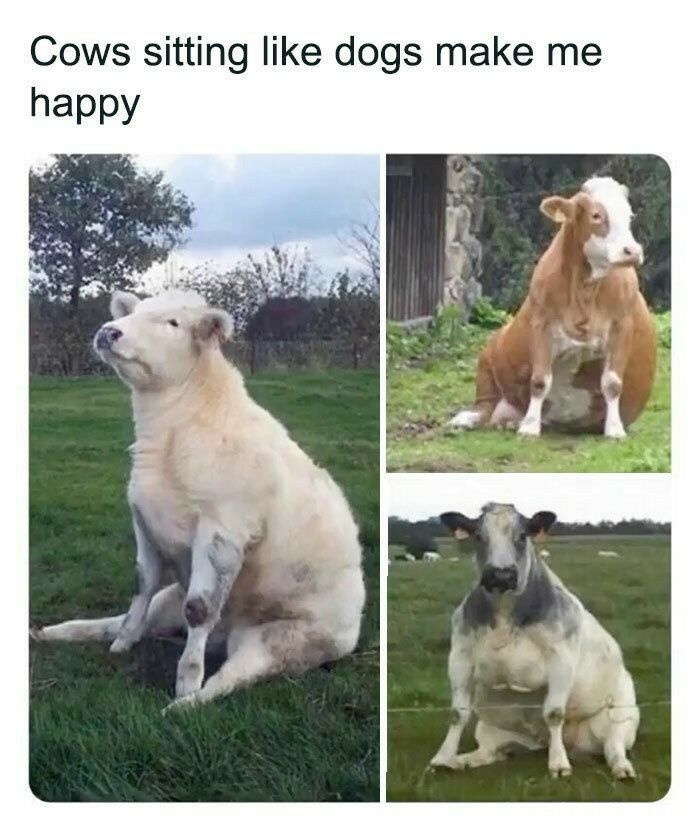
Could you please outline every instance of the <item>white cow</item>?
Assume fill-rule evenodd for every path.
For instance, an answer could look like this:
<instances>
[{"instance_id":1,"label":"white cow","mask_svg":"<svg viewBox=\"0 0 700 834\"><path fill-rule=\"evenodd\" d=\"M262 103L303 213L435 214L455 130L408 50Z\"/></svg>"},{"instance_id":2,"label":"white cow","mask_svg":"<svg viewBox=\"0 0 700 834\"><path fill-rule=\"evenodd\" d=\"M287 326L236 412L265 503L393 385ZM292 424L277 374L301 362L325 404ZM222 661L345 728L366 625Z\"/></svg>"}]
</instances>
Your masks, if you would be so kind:
<instances>
[{"instance_id":1,"label":"white cow","mask_svg":"<svg viewBox=\"0 0 700 834\"><path fill-rule=\"evenodd\" d=\"M530 518L523 517L511 504L487 504L477 520L450 511L440 518L459 538L475 537L478 583L454 613L449 671L452 690L453 722L442 745L432 761L432 766L459 769L478 767L502 760L510 748L548 749L548 768L553 777L567 777L572 773L567 751L603 754L615 778L634 778L635 771L627 755L634 743L639 722L633 681L625 666L618 643L537 555L532 538L549 529L556 517L551 512L541 512ZM475 731L477 750L458 755L459 741L473 711L478 718Z\"/></svg>"},{"instance_id":2,"label":"white cow","mask_svg":"<svg viewBox=\"0 0 700 834\"><path fill-rule=\"evenodd\" d=\"M439 553L434 551L426 551L423 555L423 561L432 562L440 561L441 557Z\"/></svg>"},{"instance_id":3,"label":"white cow","mask_svg":"<svg viewBox=\"0 0 700 834\"><path fill-rule=\"evenodd\" d=\"M619 553L613 551L605 550L601 550L597 552L599 556L609 558L619 558Z\"/></svg>"},{"instance_id":4,"label":"white cow","mask_svg":"<svg viewBox=\"0 0 700 834\"><path fill-rule=\"evenodd\" d=\"M356 646L365 596L357 528L344 495L328 473L319 467L291 440L283 426L249 397L240 373L222 356L221 343L232 335L232 321L226 312L210 308L193 293L169 293L142 301L130 293L117 292L111 302L112 321L100 328L93 343L97 352L131 389L135 431L128 496L135 536L138 588L127 614L96 620L71 621L32 632L36 640L107 640L113 652L125 652L144 635L165 635L187 628L187 643L178 665L174 706L206 702L263 677L304 671L349 654ZM227 645L228 660L203 685L205 644L219 640ZM165 567L172 568L179 582L161 587Z\"/></svg>"}]
</instances>

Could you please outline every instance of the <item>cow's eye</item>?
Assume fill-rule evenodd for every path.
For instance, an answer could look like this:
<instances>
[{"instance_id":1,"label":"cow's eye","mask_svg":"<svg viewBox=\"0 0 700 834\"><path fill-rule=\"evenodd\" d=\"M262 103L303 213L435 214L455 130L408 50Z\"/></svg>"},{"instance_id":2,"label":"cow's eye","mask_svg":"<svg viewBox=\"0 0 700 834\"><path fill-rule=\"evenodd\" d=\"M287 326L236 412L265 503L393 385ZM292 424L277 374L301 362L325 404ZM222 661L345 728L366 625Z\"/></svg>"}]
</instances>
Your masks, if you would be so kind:
<instances>
[{"instance_id":1,"label":"cow's eye","mask_svg":"<svg viewBox=\"0 0 700 834\"><path fill-rule=\"evenodd\" d=\"M174 319L169 319L167 323L173 327L178 327L179 325L178 321Z\"/></svg>"},{"instance_id":2,"label":"cow's eye","mask_svg":"<svg viewBox=\"0 0 700 834\"><path fill-rule=\"evenodd\" d=\"M598 212L594 212L592 215L592 219L594 222L598 222L602 220L602 215Z\"/></svg>"}]
</instances>

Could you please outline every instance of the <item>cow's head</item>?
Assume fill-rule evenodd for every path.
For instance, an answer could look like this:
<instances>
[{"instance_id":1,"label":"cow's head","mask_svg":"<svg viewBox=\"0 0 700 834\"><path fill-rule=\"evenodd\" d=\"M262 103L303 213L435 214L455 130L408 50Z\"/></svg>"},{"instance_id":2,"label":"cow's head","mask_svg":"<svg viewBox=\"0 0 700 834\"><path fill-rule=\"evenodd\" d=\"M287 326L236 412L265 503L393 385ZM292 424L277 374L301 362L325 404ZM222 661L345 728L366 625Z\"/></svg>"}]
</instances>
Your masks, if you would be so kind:
<instances>
[{"instance_id":1,"label":"cow's head","mask_svg":"<svg viewBox=\"0 0 700 834\"><path fill-rule=\"evenodd\" d=\"M125 382L135 388L157 390L180 384L189 376L198 360L206 351L219 350L221 343L232 336L232 321L230 315L222 310L211 308L200 296L190 292L174 291L142 300L131 293L117 291L112 296L110 311L114 318L99 329L94 337L93 346L100 358L112 367Z\"/></svg>"},{"instance_id":2,"label":"cow's head","mask_svg":"<svg viewBox=\"0 0 700 834\"><path fill-rule=\"evenodd\" d=\"M541 211L554 222L561 224L569 224L591 268L594 278L603 277L611 267L624 265L639 266L643 263L643 248L635 239L630 228L633 215L628 198L628 188L610 177L593 177L586 182L579 193L571 198L552 196L543 200L540 206Z\"/></svg>"},{"instance_id":3,"label":"cow's head","mask_svg":"<svg viewBox=\"0 0 700 834\"><path fill-rule=\"evenodd\" d=\"M542 511L529 518L520 514L513 505L492 503L483 506L480 518L471 519L458 512L449 512L441 514L440 518L443 524L450 529L457 538L472 537L476 543L476 558L480 576L480 584L487 592L500 594L508 592L522 593L525 588L532 563L536 557L532 539L539 534L547 532L556 519L555 514L548 511Z\"/></svg>"}]
</instances>

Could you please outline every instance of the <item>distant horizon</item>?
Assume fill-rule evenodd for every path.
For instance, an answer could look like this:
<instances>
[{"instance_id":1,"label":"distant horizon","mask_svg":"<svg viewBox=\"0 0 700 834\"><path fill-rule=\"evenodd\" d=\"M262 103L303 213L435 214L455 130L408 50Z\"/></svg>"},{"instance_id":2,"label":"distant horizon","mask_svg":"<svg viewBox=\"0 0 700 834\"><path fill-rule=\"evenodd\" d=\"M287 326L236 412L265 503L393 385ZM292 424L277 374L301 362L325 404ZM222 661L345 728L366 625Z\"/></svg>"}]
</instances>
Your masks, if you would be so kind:
<instances>
[{"instance_id":1,"label":"distant horizon","mask_svg":"<svg viewBox=\"0 0 700 834\"><path fill-rule=\"evenodd\" d=\"M670 476L666 474L580 474L576 475L558 474L553 477L547 474L430 474L398 473L388 475L387 514L413 522L435 517L446 511L458 511L472 517L478 516L483 505L492 501L511 503L524 515L531 515L540 510L550 510L566 523L593 523L648 519L660 523L670 523L673 515Z\"/></svg>"},{"instance_id":2,"label":"distant horizon","mask_svg":"<svg viewBox=\"0 0 700 834\"><path fill-rule=\"evenodd\" d=\"M637 517L626 517L618 519L602 518L598 520L589 520L579 521L558 517L555 524L572 525L588 525L597 526L605 524L635 523L649 521L655 524L663 525L667 524L672 525L672 519L662 519L639 516ZM392 513L388 516L388 520L395 519L411 523L417 523L430 521L439 518L439 516L427 516L416 518L408 518Z\"/></svg>"}]
</instances>

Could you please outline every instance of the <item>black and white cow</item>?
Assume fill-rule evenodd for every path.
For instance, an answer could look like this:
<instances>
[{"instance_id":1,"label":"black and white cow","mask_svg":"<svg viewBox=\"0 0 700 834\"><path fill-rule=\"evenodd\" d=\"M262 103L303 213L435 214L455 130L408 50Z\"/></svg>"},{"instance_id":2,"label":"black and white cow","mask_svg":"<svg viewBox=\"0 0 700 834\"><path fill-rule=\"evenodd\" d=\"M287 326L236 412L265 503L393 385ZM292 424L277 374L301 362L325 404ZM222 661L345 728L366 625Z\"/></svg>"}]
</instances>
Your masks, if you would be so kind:
<instances>
[{"instance_id":1,"label":"black and white cow","mask_svg":"<svg viewBox=\"0 0 700 834\"><path fill-rule=\"evenodd\" d=\"M634 743L639 722L634 685L617 642L538 556L531 538L551 527L557 517L551 512L539 512L531 518L524 517L510 504L487 504L477 520L452 511L441 515L442 522L459 538L474 537L479 581L453 615L449 672L452 690L453 720L442 745L430 765L456 769L487 765L503 759L512 748L548 749L549 771L553 777L569 776L572 768L566 751L602 754L616 779L635 778L635 771L627 755ZM459 741L473 711L477 718L475 733L477 750L458 755Z\"/></svg>"}]
</instances>

